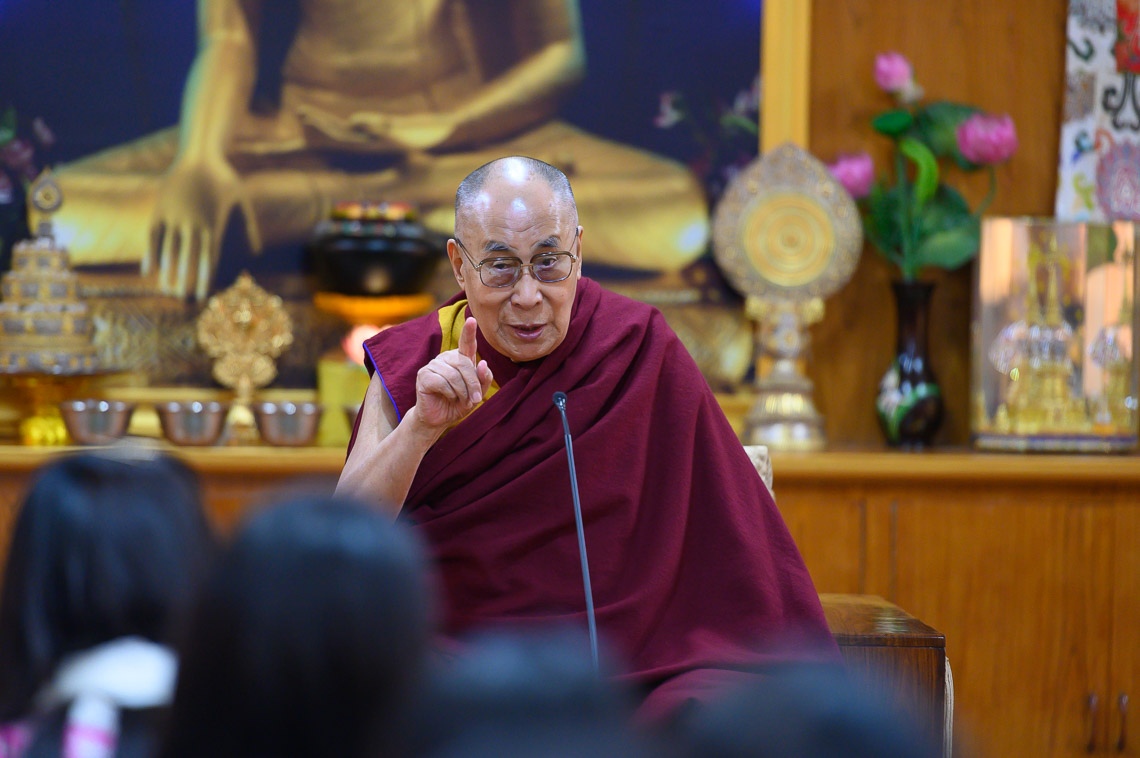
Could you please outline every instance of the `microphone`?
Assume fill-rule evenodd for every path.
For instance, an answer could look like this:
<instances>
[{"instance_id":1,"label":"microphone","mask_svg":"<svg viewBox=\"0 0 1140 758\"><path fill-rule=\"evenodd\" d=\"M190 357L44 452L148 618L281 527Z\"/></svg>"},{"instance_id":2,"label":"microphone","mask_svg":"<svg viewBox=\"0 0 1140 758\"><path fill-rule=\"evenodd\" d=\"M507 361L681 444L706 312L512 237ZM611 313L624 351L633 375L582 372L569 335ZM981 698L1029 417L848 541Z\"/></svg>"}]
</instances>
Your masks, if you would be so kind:
<instances>
[{"instance_id":1,"label":"microphone","mask_svg":"<svg viewBox=\"0 0 1140 758\"><path fill-rule=\"evenodd\" d=\"M599 670L597 634L592 593L580 501L573 454L573 445L566 413L567 394L558 390L553 396L553 402L560 412L564 433L564 438L568 459L572 495L583 578L591 650L595 672Z\"/></svg>"}]
</instances>

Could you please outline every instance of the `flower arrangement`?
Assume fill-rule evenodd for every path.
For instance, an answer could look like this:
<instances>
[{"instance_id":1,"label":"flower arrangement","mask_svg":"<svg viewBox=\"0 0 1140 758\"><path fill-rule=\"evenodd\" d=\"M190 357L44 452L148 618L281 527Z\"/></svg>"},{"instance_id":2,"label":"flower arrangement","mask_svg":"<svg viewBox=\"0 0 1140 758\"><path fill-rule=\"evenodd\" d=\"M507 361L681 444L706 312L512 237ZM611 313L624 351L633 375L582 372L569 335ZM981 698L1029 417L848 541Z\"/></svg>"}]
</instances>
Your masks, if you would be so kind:
<instances>
[{"instance_id":1,"label":"flower arrangement","mask_svg":"<svg viewBox=\"0 0 1140 758\"><path fill-rule=\"evenodd\" d=\"M717 101L696 101L677 91L661 92L658 113L652 122L659 129L687 128L689 138L696 148L696 152L686 164L703 185L710 204L714 204L737 173L757 156L758 150L760 91L760 78L758 74L750 88L737 92L731 105Z\"/></svg>"},{"instance_id":2,"label":"flower arrangement","mask_svg":"<svg viewBox=\"0 0 1140 758\"><path fill-rule=\"evenodd\" d=\"M865 235L875 248L898 268L903 281L916 281L920 270L931 267L953 270L969 262L978 252L981 217L996 193L996 166L1008 160L1019 147L1014 123L1008 115L990 115L971 105L942 101L923 103L924 90L916 83L910 62L899 53L887 52L877 56L873 75L878 86L894 98L896 107L879 114L871 122L876 132L894 141L893 175L876 178L872 158L865 152L841 155L828 169L860 205ZM973 211L962 195L943 181L942 164L952 164L967 172L988 169L990 180L989 193Z\"/></svg>"}]
</instances>

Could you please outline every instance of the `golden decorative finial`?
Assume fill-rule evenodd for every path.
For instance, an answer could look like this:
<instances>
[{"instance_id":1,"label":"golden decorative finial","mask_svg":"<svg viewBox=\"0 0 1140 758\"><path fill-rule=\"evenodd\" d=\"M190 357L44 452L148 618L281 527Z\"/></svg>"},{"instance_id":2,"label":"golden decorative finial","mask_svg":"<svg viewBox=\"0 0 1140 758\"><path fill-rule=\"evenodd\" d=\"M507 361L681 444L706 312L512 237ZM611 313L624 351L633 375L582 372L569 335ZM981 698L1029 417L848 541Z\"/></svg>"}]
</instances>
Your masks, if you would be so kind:
<instances>
[{"instance_id":1,"label":"golden decorative finial","mask_svg":"<svg viewBox=\"0 0 1140 758\"><path fill-rule=\"evenodd\" d=\"M280 297L272 294L257 285L247 272L242 272L230 288L210 298L197 321L197 340L202 349L215 360L211 374L222 385L235 390L235 401L230 421L240 437L244 431L249 441L255 438L255 429L249 405L255 389L268 385L278 376L275 360L293 341L293 325Z\"/></svg>"}]
</instances>

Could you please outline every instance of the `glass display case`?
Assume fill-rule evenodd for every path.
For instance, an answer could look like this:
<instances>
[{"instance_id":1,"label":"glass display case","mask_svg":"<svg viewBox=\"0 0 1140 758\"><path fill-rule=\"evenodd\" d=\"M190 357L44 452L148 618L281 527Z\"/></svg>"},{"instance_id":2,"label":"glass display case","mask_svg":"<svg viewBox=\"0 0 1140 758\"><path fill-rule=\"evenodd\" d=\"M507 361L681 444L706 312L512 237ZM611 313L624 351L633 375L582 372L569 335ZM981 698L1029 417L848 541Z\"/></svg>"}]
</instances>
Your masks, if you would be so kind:
<instances>
[{"instance_id":1,"label":"glass display case","mask_svg":"<svg viewBox=\"0 0 1140 758\"><path fill-rule=\"evenodd\" d=\"M1067 222L1044 218L987 217L983 222L972 315L971 354L972 441L981 450L1112 452L1130 451L1138 445L1137 410L1136 316L1133 303L1137 280L1134 260L1139 226L1136 222Z\"/></svg>"}]
</instances>

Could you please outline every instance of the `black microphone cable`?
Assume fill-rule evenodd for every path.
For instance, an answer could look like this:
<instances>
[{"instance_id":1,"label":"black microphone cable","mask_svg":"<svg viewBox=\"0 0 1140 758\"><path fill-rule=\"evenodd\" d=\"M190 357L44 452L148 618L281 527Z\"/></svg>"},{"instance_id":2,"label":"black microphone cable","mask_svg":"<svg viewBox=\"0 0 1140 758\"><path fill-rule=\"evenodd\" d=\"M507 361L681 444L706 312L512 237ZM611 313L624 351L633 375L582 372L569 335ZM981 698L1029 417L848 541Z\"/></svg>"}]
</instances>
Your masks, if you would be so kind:
<instances>
[{"instance_id":1,"label":"black microphone cable","mask_svg":"<svg viewBox=\"0 0 1140 758\"><path fill-rule=\"evenodd\" d=\"M561 415L565 443L568 459L572 495L583 578L591 650L595 672L599 670L597 634L593 601L581 508L574 461L572 440L566 413L567 396L563 391L554 392L553 401Z\"/></svg>"}]
</instances>

